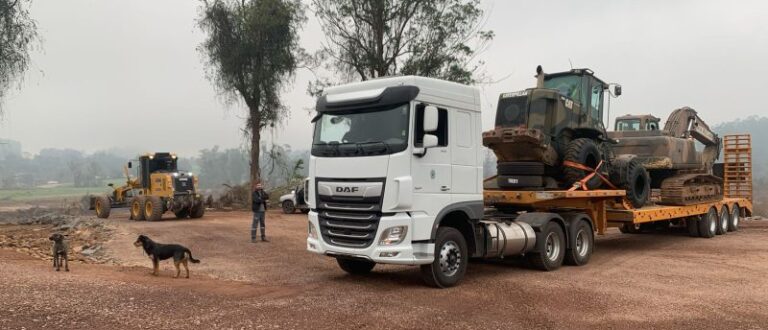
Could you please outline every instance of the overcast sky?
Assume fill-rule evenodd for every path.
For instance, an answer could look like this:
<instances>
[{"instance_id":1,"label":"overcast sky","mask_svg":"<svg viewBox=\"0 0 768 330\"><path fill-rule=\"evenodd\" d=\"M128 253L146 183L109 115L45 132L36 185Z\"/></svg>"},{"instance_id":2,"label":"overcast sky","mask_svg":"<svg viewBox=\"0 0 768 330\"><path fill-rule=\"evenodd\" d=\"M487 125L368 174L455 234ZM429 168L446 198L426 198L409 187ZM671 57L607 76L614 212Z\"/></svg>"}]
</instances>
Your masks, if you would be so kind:
<instances>
[{"instance_id":1,"label":"overcast sky","mask_svg":"<svg viewBox=\"0 0 768 330\"><path fill-rule=\"evenodd\" d=\"M131 150L152 151L169 150L188 156L215 145L241 148L244 110L236 106L225 107L205 76L200 53L196 49L204 37L196 25L200 3L192 0L34 0L31 11L43 40L41 49L33 53L33 64L20 89L10 92L0 130L0 137L21 140L24 151L35 153L45 147L70 148L91 152L114 147ZM484 129L491 128L498 93L533 87L535 66L541 64L547 72L567 70L572 66L592 68L604 81L622 83L624 95L612 101L611 116L632 113L650 113L663 118L673 109L687 105L696 108L710 124L756 115L768 115L764 94L768 87L768 1L527 1L483 0L487 16L486 29L495 30L496 37L488 50L480 56L493 83L482 86ZM298 149L307 148L311 142L309 110L315 103L305 92L311 73L299 70L292 88L284 92L284 100L293 112L284 126L264 134ZM304 48L315 51L324 37L311 11L301 37Z\"/></svg>"}]
</instances>

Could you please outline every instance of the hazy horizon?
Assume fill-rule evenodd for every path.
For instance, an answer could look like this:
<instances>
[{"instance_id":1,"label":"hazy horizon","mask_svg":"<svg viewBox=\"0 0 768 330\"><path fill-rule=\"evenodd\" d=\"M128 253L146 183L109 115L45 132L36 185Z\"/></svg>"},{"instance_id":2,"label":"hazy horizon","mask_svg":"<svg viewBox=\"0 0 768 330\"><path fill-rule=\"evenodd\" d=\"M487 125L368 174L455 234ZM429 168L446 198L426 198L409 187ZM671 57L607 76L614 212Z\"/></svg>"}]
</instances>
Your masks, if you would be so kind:
<instances>
[{"instance_id":1,"label":"hazy horizon","mask_svg":"<svg viewBox=\"0 0 768 330\"><path fill-rule=\"evenodd\" d=\"M226 148L245 146L242 131L244 114L242 106L225 106L205 76L202 56L196 49L205 36L195 24L199 11L198 1L178 0L156 1L32 1L31 14L38 24L43 46L32 53L32 65L20 89L12 89L5 101L5 115L0 126L0 137L20 141L24 152L36 153L43 148L68 148L89 152L114 148L149 151L160 150L174 151L186 157L196 156L198 151L216 145ZM479 85L484 99L483 128L491 128L498 93L532 87L535 66L541 64L547 73L588 66L602 79L624 85L624 95L611 101L611 118L628 113L651 113L664 119L672 109L687 105L695 108L710 125L764 113L752 96L762 94L761 78L768 75L768 25L762 21L768 12L767 2L747 1L734 4L715 1L644 2L596 0L588 4L565 1L520 2L483 0L487 18L485 29L494 30L496 37L489 49L477 58L486 62L485 72L493 83ZM313 75L301 69L282 97L293 114L276 130L261 133L269 140L306 150L311 142L310 109L315 101L304 92ZM324 37L311 11L306 12L309 18L301 34L301 45L309 51L316 51Z\"/></svg>"}]
</instances>

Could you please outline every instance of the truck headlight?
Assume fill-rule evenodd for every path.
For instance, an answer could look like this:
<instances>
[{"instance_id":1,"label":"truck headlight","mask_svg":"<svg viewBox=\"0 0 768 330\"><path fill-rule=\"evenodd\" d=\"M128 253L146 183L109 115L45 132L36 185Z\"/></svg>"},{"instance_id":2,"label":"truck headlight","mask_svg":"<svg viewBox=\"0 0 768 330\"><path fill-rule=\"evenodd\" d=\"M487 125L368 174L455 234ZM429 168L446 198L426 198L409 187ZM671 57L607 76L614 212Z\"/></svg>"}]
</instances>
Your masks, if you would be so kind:
<instances>
[{"instance_id":1,"label":"truck headlight","mask_svg":"<svg viewBox=\"0 0 768 330\"><path fill-rule=\"evenodd\" d=\"M309 238L317 239L318 238L316 230L313 224L313 223L308 221L308 234Z\"/></svg>"},{"instance_id":2,"label":"truck headlight","mask_svg":"<svg viewBox=\"0 0 768 330\"><path fill-rule=\"evenodd\" d=\"M388 228L384 231L378 245L390 246L388 245L396 245L400 243L405 239L407 232L407 226L397 226Z\"/></svg>"}]
</instances>

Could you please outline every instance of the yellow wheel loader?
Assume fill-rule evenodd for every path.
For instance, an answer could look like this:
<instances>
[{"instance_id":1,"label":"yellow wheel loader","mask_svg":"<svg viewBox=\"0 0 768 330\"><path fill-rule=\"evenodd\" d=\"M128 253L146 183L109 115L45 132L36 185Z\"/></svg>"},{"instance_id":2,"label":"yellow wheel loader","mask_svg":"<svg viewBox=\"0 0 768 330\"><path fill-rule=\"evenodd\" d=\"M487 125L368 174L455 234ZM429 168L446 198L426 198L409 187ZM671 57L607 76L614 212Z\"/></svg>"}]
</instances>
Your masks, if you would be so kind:
<instances>
[{"instance_id":1,"label":"yellow wheel loader","mask_svg":"<svg viewBox=\"0 0 768 330\"><path fill-rule=\"evenodd\" d=\"M131 220L147 220L152 221L159 220L165 212L170 211L174 213L177 218L201 218L204 214L204 207L203 198L198 192L198 178L189 172L179 171L177 167L177 158L175 154L167 153L156 153L139 156L135 178L130 176L129 169L133 168L133 163L129 161L124 170L127 181L125 185L117 187L109 184L113 189L113 193L102 196L92 196L89 207L94 210L98 218L108 218L112 208L129 207Z\"/></svg>"}]
</instances>

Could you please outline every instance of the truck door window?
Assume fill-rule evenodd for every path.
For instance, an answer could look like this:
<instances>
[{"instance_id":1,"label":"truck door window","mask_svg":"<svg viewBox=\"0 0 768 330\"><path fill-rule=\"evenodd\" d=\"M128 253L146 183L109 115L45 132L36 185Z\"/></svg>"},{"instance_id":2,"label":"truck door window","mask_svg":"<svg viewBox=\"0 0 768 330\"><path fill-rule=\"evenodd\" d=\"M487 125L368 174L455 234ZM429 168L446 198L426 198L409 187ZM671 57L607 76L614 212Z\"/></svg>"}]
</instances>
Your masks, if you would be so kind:
<instances>
[{"instance_id":1,"label":"truck door window","mask_svg":"<svg viewBox=\"0 0 768 330\"><path fill-rule=\"evenodd\" d=\"M430 133L437 136L438 140L438 147L444 147L448 145L448 113L446 109L442 108L438 108L438 127L436 132ZM423 129L423 123L425 104L419 104L416 106L414 136L414 146L420 147L422 145L424 132Z\"/></svg>"},{"instance_id":2,"label":"truck door window","mask_svg":"<svg viewBox=\"0 0 768 330\"><path fill-rule=\"evenodd\" d=\"M591 89L591 93L590 112L593 120L600 121L601 119L601 111L602 107L601 105L603 97L603 86L600 84L594 84Z\"/></svg>"}]
</instances>

